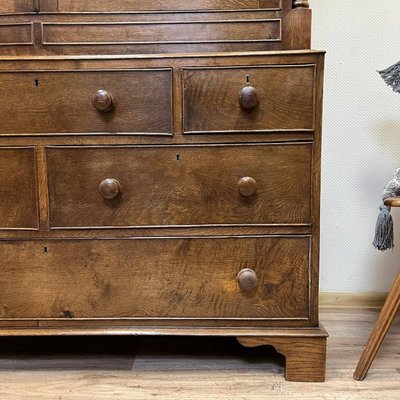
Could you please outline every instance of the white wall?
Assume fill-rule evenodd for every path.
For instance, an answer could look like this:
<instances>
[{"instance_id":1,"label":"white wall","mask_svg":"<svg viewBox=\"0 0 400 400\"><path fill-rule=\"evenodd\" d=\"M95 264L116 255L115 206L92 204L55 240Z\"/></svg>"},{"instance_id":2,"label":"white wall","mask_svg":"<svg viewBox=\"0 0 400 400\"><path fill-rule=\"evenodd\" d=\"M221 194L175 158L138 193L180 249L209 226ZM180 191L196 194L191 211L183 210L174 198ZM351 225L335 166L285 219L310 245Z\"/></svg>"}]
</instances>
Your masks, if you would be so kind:
<instances>
[{"instance_id":1,"label":"white wall","mask_svg":"<svg viewBox=\"0 0 400 400\"><path fill-rule=\"evenodd\" d=\"M394 251L380 252L371 247L382 189L391 178L395 169L400 166L400 96L387 87L376 71L387 67L400 60L400 0L310 0L313 16L313 48L327 50L324 98L324 107L321 218L321 291L387 291L400 268L400 209L393 209L397 247Z\"/></svg>"}]
</instances>

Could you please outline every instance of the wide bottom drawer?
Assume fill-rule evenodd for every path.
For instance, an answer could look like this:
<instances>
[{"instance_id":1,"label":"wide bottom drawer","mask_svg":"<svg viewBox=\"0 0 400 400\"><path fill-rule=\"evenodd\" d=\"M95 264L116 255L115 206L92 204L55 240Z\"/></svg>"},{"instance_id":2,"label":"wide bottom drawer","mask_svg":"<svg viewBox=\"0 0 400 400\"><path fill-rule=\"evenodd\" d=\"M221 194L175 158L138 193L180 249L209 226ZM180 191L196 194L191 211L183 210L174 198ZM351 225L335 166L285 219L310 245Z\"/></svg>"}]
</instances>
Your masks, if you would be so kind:
<instances>
[{"instance_id":1,"label":"wide bottom drawer","mask_svg":"<svg viewBox=\"0 0 400 400\"><path fill-rule=\"evenodd\" d=\"M306 320L309 316L309 285L310 267L309 256L310 238L306 236L274 237L251 237L175 238L165 238L114 240L45 240L15 242L7 241L0 242L2 258L0 290L0 319L93 318L112 318L221 319Z\"/></svg>"}]
</instances>

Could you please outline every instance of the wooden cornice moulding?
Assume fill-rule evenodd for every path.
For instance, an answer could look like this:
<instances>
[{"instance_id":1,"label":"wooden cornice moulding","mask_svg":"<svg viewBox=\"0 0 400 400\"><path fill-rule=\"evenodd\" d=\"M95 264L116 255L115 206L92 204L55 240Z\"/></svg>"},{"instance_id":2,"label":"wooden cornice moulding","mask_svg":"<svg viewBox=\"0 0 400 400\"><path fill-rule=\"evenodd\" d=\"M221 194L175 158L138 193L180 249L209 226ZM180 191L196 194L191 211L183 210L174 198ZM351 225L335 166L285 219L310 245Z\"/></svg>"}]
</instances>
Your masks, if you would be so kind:
<instances>
[{"instance_id":1,"label":"wooden cornice moulding","mask_svg":"<svg viewBox=\"0 0 400 400\"><path fill-rule=\"evenodd\" d=\"M309 1L307 0L293 0L293 8L309 8Z\"/></svg>"}]
</instances>

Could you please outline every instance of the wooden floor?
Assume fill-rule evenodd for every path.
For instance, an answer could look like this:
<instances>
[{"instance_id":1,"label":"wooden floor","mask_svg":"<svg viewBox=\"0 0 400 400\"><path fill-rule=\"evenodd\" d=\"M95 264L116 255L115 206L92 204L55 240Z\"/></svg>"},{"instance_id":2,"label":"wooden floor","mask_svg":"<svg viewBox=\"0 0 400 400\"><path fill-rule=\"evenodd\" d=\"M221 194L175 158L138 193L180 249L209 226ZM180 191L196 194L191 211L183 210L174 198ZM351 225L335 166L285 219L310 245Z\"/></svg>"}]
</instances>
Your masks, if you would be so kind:
<instances>
[{"instance_id":1,"label":"wooden floor","mask_svg":"<svg viewBox=\"0 0 400 400\"><path fill-rule=\"evenodd\" d=\"M352 379L352 374L377 314L375 309L334 309L324 308L321 312L321 321L329 332L327 382L314 384L286 382L283 377L284 359L269 348L250 349L241 347L234 339L184 338L87 337L51 338L0 338L0 399L58 400L89 399L142 399L184 400L197 399L227 399L231 400L254 399L339 400L343 399L382 400L400 400L400 318L396 319L365 381L357 382Z\"/></svg>"}]
</instances>

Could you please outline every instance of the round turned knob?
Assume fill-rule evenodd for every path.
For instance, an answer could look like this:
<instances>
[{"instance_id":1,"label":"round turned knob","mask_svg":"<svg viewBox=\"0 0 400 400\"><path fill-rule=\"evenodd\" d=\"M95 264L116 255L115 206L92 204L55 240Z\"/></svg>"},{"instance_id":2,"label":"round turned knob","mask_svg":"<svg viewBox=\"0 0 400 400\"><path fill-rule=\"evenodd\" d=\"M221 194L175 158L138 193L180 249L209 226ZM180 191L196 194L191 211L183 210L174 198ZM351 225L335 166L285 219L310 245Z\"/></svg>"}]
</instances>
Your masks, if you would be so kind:
<instances>
[{"instance_id":1,"label":"round turned knob","mask_svg":"<svg viewBox=\"0 0 400 400\"><path fill-rule=\"evenodd\" d=\"M113 99L112 95L108 92L104 90L98 90L92 97L92 103L95 109L96 108L98 111L103 112L110 112L113 107Z\"/></svg>"},{"instance_id":2,"label":"round turned knob","mask_svg":"<svg viewBox=\"0 0 400 400\"><path fill-rule=\"evenodd\" d=\"M256 107L259 103L260 101L259 94L257 90L257 89L252 86L247 86L242 89L242 90L240 94L240 98L239 99L241 107L245 109L252 109Z\"/></svg>"},{"instance_id":3,"label":"round turned knob","mask_svg":"<svg viewBox=\"0 0 400 400\"><path fill-rule=\"evenodd\" d=\"M243 269L238 273L237 278L238 284L241 290L246 291L250 291L254 290L257 286L257 276L254 270L248 268L244 268L246 269Z\"/></svg>"},{"instance_id":4,"label":"round turned knob","mask_svg":"<svg viewBox=\"0 0 400 400\"><path fill-rule=\"evenodd\" d=\"M107 178L102 181L99 186L99 191L102 196L106 199L112 199L119 195L121 192L121 187L119 183L116 179L111 178Z\"/></svg>"},{"instance_id":5,"label":"round turned knob","mask_svg":"<svg viewBox=\"0 0 400 400\"><path fill-rule=\"evenodd\" d=\"M239 179L238 184L238 190L241 195L245 197L249 197L254 195L256 192L257 188L257 184L255 179L251 177L243 177Z\"/></svg>"}]
</instances>

